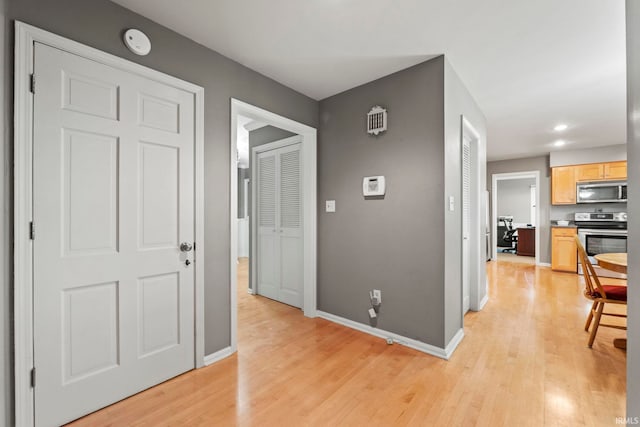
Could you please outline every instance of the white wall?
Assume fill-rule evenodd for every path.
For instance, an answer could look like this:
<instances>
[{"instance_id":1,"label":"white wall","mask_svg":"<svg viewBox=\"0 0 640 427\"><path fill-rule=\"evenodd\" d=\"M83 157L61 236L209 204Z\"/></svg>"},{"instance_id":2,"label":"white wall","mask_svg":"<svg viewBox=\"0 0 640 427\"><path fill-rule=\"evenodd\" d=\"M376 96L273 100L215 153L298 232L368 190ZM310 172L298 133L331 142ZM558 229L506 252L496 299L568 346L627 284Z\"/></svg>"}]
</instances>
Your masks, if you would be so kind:
<instances>
[{"instance_id":1,"label":"white wall","mask_svg":"<svg viewBox=\"0 0 640 427\"><path fill-rule=\"evenodd\" d=\"M618 161L627 160L627 148L626 144L613 145L575 150L564 150L552 151L550 154L550 166L553 167L571 165Z\"/></svg>"},{"instance_id":2,"label":"white wall","mask_svg":"<svg viewBox=\"0 0 640 427\"><path fill-rule=\"evenodd\" d=\"M480 201L481 194L486 188L486 144L487 134L485 117L475 101L445 57L444 83L445 91L445 134L445 161L444 166L445 185L442 203L445 216L445 344L449 342L462 326L462 278L461 273L462 245L462 225L461 140L461 116L465 117L480 135L479 145L472 146L472 153L478 156L478 168L472 168L472 183L479 180L481 192L472 191L472 218L476 218L477 222L472 221L470 255L471 261L470 284L470 309L479 309L479 303L486 297L486 254L483 212ZM448 200L450 196L454 196L454 211L448 210ZM481 260L480 265L474 264L474 260ZM478 211L473 211L474 204ZM474 242L481 243L476 247Z\"/></svg>"},{"instance_id":3,"label":"white wall","mask_svg":"<svg viewBox=\"0 0 640 427\"><path fill-rule=\"evenodd\" d=\"M535 179L531 178L524 178L520 179L499 180L497 183L497 210L498 216L513 216L514 220L514 224L526 224L531 223L531 186L535 186Z\"/></svg>"}]
</instances>

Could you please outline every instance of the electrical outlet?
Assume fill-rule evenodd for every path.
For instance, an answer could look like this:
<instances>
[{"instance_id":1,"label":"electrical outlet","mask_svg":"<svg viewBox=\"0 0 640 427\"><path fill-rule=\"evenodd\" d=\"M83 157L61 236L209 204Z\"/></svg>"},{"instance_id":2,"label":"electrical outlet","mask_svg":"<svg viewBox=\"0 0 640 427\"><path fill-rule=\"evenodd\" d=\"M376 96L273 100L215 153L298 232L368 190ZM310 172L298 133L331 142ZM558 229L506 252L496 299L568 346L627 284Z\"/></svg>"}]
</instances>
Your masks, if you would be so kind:
<instances>
[{"instance_id":1,"label":"electrical outlet","mask_svg":"<svg viewBox=\"0 0 640 427\"><path fill-rule=\"evenodd\" d=\"M326 200L326 202L325 211L331 213L336 212L336 201L334 200Z\"/></svg>"},{"instance_id":2,"label":"electrical outlet","mask_svg":"<svg viewBox=\"0 0 640 427\"><path fill-rule=\"evenodd\" d=\"M377 290L375 288L373 291L373 299L375 299L379 305L381 302L381 290Z\"/></svg>"},{"instance_id":3,"label":"electrical outlet","mask_svg":"<svg viewBox=\"0 0 640 427\"><path fill-rule=\"evenodd\" d=\"M374 309L372 308L371 307L368 311L370 318L372 318L372 319L377 317L377 315Z\"/></svg>"}]
</instances>

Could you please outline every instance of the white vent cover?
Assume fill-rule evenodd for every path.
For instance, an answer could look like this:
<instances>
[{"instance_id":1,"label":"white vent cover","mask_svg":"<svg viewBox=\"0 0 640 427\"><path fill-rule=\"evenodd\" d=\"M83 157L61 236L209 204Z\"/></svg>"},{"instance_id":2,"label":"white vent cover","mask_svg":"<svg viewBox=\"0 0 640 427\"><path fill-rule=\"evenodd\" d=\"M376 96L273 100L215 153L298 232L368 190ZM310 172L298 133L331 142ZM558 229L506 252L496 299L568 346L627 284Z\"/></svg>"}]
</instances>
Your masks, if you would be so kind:
<instances>
[{"instance_id":1,"label":"white vent cover","mask_svg":"<svg viewBox=\"0 0 640 427\"><path fill-rule=\"evenodd\" d=\"M380 106L376 106L371 109L367 115L367 132L377 136L378 134L387 130L387 111Z\"/></svg>"}]
</instances>

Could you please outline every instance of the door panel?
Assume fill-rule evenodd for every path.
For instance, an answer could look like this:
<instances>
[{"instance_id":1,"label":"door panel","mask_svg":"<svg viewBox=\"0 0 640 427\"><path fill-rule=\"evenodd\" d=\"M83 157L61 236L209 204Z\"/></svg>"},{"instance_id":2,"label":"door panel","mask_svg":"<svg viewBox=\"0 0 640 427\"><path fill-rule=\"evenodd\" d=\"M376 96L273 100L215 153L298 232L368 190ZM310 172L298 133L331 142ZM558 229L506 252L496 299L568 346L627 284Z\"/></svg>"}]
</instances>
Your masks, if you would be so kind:
<instances>
[{"instance_id":1,"label":"door panel","mask_svg":"<svg viewBox=\"0 0 640 427\"><path fill-rule=\"evenodd\" d=\"M258 242L258 257L257 262L258 293L269 298L279 300L279 282L280 282L278 265L279 261L278 252L279 254L278 242L277 236L272 232L269 232L259 235Z\"/></svg>"},{"instance_id":2,"label":"door panel","mask_svg":"<svg viewBox=\"0 0 640 427\"><path fill-rule=\"evenodd\" d=\"M119 86L114 82L106 82L94 77L91 77L66 70L62 70L63 88L63 109L74 111L107 119L118 120L119 90Z\"/></svg>"},{"instance_id":3,"label":"door panel","mask_svg":"<svg viewBox=\"0 0 640 427\"><path fill-rule=\"evenodd\" d=\"M62 350L65 363L63 371L63 383L66 384L80 380L118 366L119 362L119 355L118 346L119 342L118 313L118 282L87 285L65 290L62 294L63 344Z\"/></svg>"},{"instance_id":4,"label":"door panel","mask_svg":"<svg viewBox=\"0 0 640 427\"><path fill-rule=\"evenodd\" d=\"M279 272L277 266L278 262L279 244L277 232L277 181L276 177L277 159L275 153L267 152L258 154L257 161L257 175L258 191L256 196L258 209L257 284L258 293L272 299L279 299Z\"/></svg>"},{"instance_id":5,"label":"door panel","mask_svg":"<svg viewBox=\"0 0 640 427\"><path fill-rule=\"evenodd\" d=\"M471 203L471 152L470 141L466 135L463 136L462 153L462 196L463 200L462 204L463 212L462 237L462 286L463 308L463 314L469 310L470 298L470 237L471 219L470 215Z\"/></svg>"},{"instance_id":6,"label":"door panel","mask_svg":"<svg viewBox=\"0 0 640 427\"><path fill-rule=\"evenodd\" d=\"M302 307L303 297L303 250L302 229L303 225L302 206L302 165L300 143L259 153L257 157L257 202L258 210L257 293L262 295L296 307Z\"/></svg>"},{"instance_id":7,"label":"door panel","mask_svg":"<svg viewBox=\"0 0 640 427\"><path fill-rule=\"evenodd\" d=\"M138 326L139 336L138 341L139 357L145 357L157 352L179 344L179 311L180 307L179 298L179 273L174 272L149 277L139 278L138 283Z\"/></svg>"},{"instance_id":8,"label":"door panel","mask_svg":"<svg viewBox=\"0 0 640 427\"><path fill-rule=\"evenodd\" d=\"M36 43L35 48L35 72L38 77L38 89L34 97L34 218L38 231L34 244L34 361L38 376L35 392L35 420L37 426L60 425L145 389L194 367L194 269L185 265L186 255L179 251L179 241L194 242L194 95L87 59ZM149 102L141 108L139 100L149 98Z\"/></svg>"},{"instance_id":9,"label":"door panel","mask_svg":"<svg viewBox=\"0 0 640 427\"><path fill-rule=\"evenodd\" d=\"M281 258L280 262L281 270L280 300L285 303L297 307L302 307L302 298L303 294L302 290L303 278L303 252L300 237L296 236L295 237L281 236Z\"/></svg>"},{"instance_id":10,"label":"door panel","mask_svg":"<svg viewBox=\"0 0 640 427\"><path fill-rule=\"evenodd\" d=\"M116 252L118 248L117 220L118 216L118 161L119 141L117 137L66 129L62 129L63 181L63 224L62 237L66 256ZM91 229L91 233L86 232Z\"/></svg>"},{"instance_id":11,"label":"door panel","mask_svg":"<svg viewBox=\"0 0 640 427\"><path fill-rule=\"evenodd\" d=\"M140 161L139 172L139 211L140 249L176 248L178 244L178 222L179 202L178 198L179 188L179 162L178 157L179 151L177 147L167 146L145 142L139 142L139 157Z\"/></svg>"}]
</instances>

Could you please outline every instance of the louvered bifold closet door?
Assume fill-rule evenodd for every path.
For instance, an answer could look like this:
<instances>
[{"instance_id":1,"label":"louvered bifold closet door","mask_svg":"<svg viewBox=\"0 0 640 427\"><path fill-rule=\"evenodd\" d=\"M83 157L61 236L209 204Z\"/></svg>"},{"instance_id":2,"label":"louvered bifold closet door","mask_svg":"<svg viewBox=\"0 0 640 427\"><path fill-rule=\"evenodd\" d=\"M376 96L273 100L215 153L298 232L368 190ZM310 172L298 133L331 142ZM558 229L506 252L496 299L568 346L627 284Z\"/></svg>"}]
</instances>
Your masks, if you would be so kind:
<instances>
[{"instance_id":1,"label":"louvered bifold closet door","mask_svg":"<svg viewBox=\"0 0 640 427\"><path fill-rule=\"evenodd\" d=\"M300 144L296 144L279 149L278 157L279 199L280 268L280 301L298 307L302 306L303 267L302 208L302 168Z\"/></svg>"},{"instance_id":2,"label":"louvered bifold closet door","mask_svg":"<svg viewBox=\"0 0 640 427\"><path fill-rule=\"evenodd\" d=\"M258 231L257 242L257 285L259 294L274 299L279 299L279 270L280 258L279 237L277 221L278 196L277 191L277 153L273 151L259 153L257 157L257 196L256 204L258 209L257 224Z\"/></svg>"},{"instance_id":3,"label":"louvered bifold closet door","mask_svg":"<svg viewBox=\"0 0 640 427\"><path fill-rule=\"evenodd\" d=\"M471 168L471 148L470 141L466 136L463 137L462 152L462 208L463 212L462 219L462 267L463 301L463 312L466 313L469 308L470 276L470 242L471 214L471 181L472 177Z\"/></svg>"}]
</instances>

